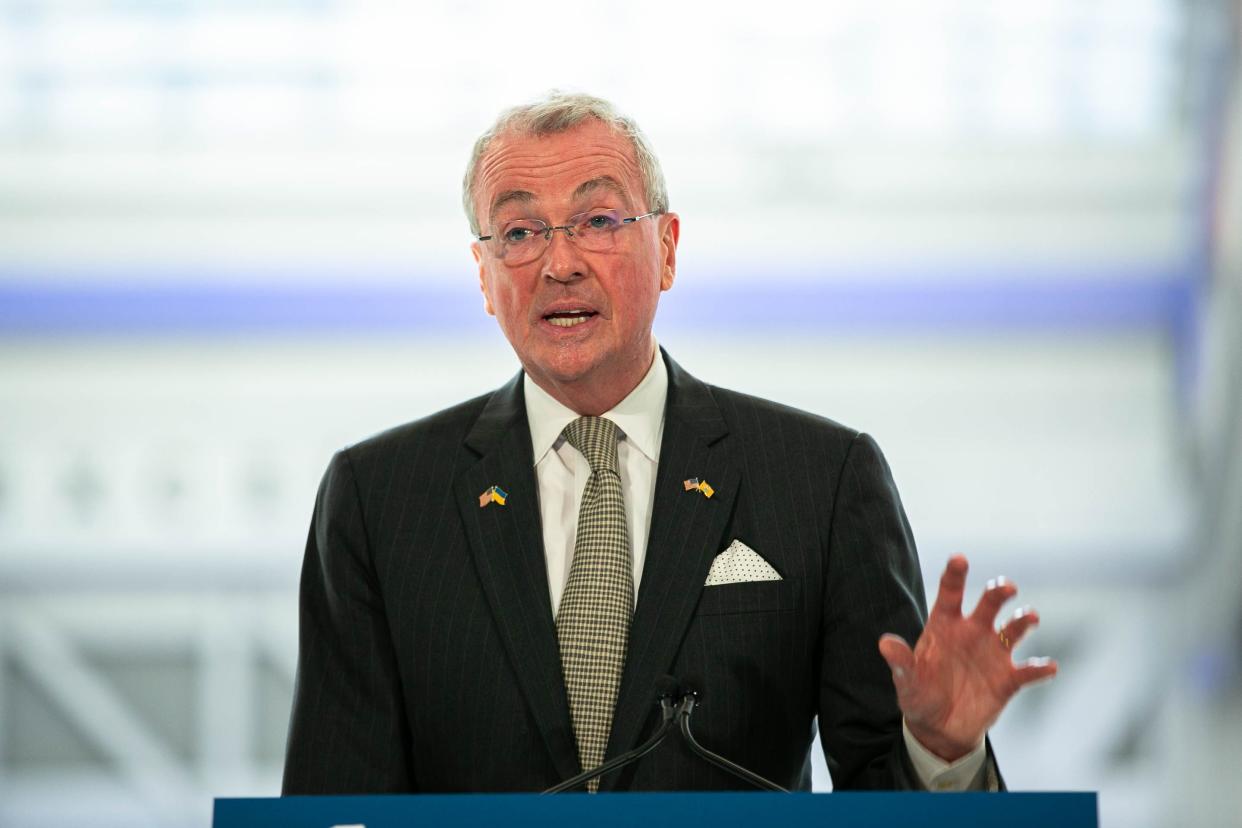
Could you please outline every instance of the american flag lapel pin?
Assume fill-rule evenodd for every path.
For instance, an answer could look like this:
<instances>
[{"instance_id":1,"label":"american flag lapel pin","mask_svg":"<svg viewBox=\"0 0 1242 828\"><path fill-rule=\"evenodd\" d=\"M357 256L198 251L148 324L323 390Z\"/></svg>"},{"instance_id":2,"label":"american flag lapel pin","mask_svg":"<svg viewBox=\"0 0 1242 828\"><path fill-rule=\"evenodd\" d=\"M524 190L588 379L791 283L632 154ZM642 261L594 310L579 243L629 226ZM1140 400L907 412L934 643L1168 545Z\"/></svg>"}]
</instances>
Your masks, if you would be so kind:
<instances>
[{"instance_id":1,"label":"american flag lapel pin","mask_svg":"<svg viewBox=\"0 0 1242 828\"><path fill-rule=\"evenodd\" d=\"M714 493L714 489L708 484L706 480L701 480L697 478L691 478L683 481L684 490L688 492L691 491L698 491L708 498L712 497Z\"/></svg>"},{"instance_id":2,"label":"american flag lapel pin","mask_svg":"<svg viewBox=\"0 0 1242 828\"><path fill-rule=\"evenodd\" d=\"M496 485L492 485L479 496L479 504L480 508L485 507L494 502L504 507L508 493Z\"/></svg>"}]
</instances>

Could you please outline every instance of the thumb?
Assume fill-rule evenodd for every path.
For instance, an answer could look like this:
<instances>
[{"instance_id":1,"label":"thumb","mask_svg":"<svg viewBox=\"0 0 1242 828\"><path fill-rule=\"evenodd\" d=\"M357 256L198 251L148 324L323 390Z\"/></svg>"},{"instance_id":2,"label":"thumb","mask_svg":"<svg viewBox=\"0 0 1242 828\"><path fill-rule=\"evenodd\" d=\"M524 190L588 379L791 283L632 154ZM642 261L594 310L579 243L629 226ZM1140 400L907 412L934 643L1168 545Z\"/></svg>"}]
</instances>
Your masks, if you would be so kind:
<instances>
[{"instance_id":1,"label":"thumb","mask_svg":"<svg viewBox=\"0 0 1242 828\"><path fill-rule=\"evenodd\" d=\"M892 673L895 686L899 689L906 685L913 677L913 653L908 643L900 636L890 633L886 633L879 638L878 646L880 653L887 663Z\"/></svg>"}]
</instances>

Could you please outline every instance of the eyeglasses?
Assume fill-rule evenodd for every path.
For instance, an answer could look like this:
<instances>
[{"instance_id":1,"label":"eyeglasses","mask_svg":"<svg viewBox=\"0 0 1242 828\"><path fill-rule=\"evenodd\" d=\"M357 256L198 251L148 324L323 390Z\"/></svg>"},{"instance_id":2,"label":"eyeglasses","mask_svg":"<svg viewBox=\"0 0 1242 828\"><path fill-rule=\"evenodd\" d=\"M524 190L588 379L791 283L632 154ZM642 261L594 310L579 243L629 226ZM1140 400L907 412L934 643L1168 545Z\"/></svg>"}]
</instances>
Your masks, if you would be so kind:
<instances>
[{"instance_id":1,"label":"eyeglasses","mask_svg":"<svg viewBox=\"0 0 1242 828\"><path fill-rule=\"evenodd\" d=\"M537 259L550 244L552 236L556 231L562 231L582 249L597 252L607 252L615 247L617 233L621 228L662 212L657 210L633 217L622 218L616 210L600 210L587 211L570 217L565 225L551 226L539 219L517 219L506 222L491 235L476 236L479 241L488 242L494 255L510 267L525 264Z\"/></svg>"}]
</instances>

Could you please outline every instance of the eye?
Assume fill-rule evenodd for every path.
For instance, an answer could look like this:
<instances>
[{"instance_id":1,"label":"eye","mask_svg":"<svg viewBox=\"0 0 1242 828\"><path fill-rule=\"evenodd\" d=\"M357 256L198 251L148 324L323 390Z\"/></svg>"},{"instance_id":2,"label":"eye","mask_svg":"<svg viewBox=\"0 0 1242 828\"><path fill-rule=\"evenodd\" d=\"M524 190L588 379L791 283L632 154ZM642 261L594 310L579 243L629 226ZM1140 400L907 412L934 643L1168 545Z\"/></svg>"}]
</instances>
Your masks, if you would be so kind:
<instances>
[{"instance_id":1,"label":"eye","mask_svg":"<svg viewBox=\"0 0 1242 828\"><path fill-rule=\"evenodd\" d=\"M543 230L536 222L527 220L521 220L506 223L500 237L505 243L514 244L521 243L529 240L535 235Z\"/></svg>"},{"instance_id":2,"label":"eye","mask_svg":"<svg viewBox=\"0 0 1242 828\"><path fill-rule=\"evenodd\" d=\"M585 227L593 231L606 231L614 229L621 223L614 211L603 211L588 214L581 223Z\"/></svg>"}]
</instances>

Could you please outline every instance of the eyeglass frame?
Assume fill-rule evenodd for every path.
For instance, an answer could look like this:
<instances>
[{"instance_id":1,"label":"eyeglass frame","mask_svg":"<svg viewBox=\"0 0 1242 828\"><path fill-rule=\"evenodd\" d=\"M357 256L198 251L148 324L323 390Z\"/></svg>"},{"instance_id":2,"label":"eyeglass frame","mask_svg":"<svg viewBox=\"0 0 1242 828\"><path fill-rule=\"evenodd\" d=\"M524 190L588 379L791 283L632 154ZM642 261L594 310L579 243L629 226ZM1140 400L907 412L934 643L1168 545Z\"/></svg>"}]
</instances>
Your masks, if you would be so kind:
<instances>
[{"instance_id":1,"label":"eyeglass frame","mask_svg":"<svg viewBox=\"0 0 1242 828\"><path fill-rule=\"evenodd\" d=\"M548 224L542 220L533 218L525 220L546 225L543 230L535 231L544 234L546 243L550 244L553 233L559 230L565 231L567 238L574 238L573 228L578 225L570 224L557 226ZM664 214L664 210L656 209L643 214L621 219L618 228L635 223L642 219ZM491 234L474 236L478 241L484 242L496 239L495 233ZM592 211L588 210L570 217L570 219L589 215ZM523 219L514 219L515 222Z\"/></svg>"}]
</instances>

